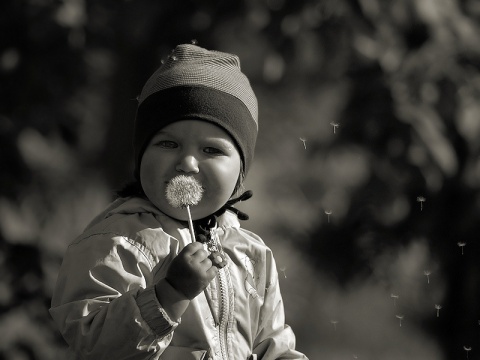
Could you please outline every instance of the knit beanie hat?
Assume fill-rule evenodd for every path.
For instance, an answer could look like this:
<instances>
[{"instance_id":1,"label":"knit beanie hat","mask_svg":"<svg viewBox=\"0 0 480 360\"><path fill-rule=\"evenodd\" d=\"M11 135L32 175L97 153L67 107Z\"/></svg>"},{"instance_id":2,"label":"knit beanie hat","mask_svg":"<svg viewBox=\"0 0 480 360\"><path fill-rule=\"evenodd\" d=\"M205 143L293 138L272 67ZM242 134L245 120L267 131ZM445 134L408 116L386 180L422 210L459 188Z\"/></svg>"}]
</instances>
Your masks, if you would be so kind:
<instances>
[{"instance_id":1,"label":"knit beanie hat","mask_svg":"<svg viewBox=\"0 0 480 360\"><path fill-rule=\"evenodd\" d=\"M135 177L139 180L141 158L151 138L162 128L176 121L197 119L213 123L224 129L234 140L238 146L243 162L245 175L252 161L258 129L258 110L256 97L246 76L241 72L239 59L236 55L215 51L210 51L192 44L183 44L177 46L165 62L147 81L138 99L138 106L135 124L134 135Z\"/></svg>"}]
</instances>

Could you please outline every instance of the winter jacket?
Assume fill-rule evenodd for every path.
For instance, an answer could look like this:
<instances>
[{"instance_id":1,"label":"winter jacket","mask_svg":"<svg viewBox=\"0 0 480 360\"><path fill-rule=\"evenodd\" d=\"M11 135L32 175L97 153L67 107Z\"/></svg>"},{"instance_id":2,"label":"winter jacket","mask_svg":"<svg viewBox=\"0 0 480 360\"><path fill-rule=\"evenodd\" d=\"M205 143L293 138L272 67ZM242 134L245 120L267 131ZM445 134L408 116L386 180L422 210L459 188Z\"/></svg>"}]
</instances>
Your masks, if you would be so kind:
<instances>
[{"instance_id":1,"label":"winter jacket","mask_svg":"<svg viewBox=\"0 0 480 360\"><path fill-rule=\"evenodd\" d=\"M291 329L284 321L284 311L276 267L271 251L258 236L241 228L235 215L229 212L219 217L216 232L228 260L228 265L220 270L205 291L192 300L181 319L170 319L155 295L154 284L165 278L170 262L191 241L188 226L163 214L150 202L139 198L117 199L106 211L95 218L82 235L68 247L60 270L52 301L50 313L70 347L71 357L75 359L143 359L201 359L236 360L259 359L308 359L295 349L295 337ZM220 322L215 322L205 294L209 297Z\"/></svg>"}]
</instances>

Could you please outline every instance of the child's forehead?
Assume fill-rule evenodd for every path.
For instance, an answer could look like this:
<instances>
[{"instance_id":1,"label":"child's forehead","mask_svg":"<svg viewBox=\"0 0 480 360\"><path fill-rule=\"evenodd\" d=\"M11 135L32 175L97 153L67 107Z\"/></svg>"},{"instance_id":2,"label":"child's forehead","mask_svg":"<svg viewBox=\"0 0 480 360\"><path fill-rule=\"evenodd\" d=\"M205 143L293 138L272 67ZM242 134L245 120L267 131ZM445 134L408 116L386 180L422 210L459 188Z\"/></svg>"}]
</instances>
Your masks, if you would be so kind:
<instances>
[{"instance_id":1,"label":"child's forehead","mask_svg":"<svg viewBox=\"0 0 480 360\"><path fill-rule=\"evenodd\" d=\"M231 139L230 135L226 130L219 126L211 122L203 120L197 119L187 119L174 122L160 129L155 135L164 134L176 134L189 135L193 137L203 137L206 135L214 137L226 138Z\"/></svg>"}]
</instances>

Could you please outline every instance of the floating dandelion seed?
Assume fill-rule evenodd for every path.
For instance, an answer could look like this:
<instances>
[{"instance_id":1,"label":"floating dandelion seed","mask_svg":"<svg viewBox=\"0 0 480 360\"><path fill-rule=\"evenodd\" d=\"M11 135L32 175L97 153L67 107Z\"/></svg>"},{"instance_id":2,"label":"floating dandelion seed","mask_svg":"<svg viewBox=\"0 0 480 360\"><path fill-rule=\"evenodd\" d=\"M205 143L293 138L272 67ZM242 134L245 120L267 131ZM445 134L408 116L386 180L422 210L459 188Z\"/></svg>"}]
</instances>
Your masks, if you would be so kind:
<instances>
[{"instance_id":1,"label":"floating dandelion seed","mask_svg":"<svg viewBox=\"0 0 480 360\"><path fill-rule=\"evenodd\" d=\"M336 127L337 129L340 125L339 123L331 122L330 124L333 128L333 132L335 135L336 131Z\"/></svg>"},{"instance_id":2,"label":"floating dandelion seed","mask_svg":"<svg viewBox=\"0 0 480 360\"><path fill-rule=\"evenodd\" d=\"M396 307L396 301L399 297L399 295L391 293L393 294L389 295L391 296L392 299L393 297L394 307Z\"/></svg>"},{"instance_id":3,"label":"floating dandelion seed","mask_svg":"<svg viewBox=\"0 0 480 360\"><path fill-rule=\"evenodd\" d=\"M192 39L191 42L192 45L198 45L198 40L196 39Z\"/></svg>"},{"instance_id":4,"label":"floating dandelion seed","mask_svg":"<svg viewBox=\"0 0 480 360\"><path fill-rule=\"evenodd\" d=\"M461 249L462 256L464 254L464 250L462 249L466 246L466 242L458 242L457 244Z\"/></svg>"},{"instance_id":5,"label":"floating dandelion seed","mask_svg":"<svg viewBox=\"0 0 480 360\"><path fill-rule=\"evenodd\" d=\"M437 316L438 318L439 316L439 312L441 308L442 310L442 306L438 304L435 304L435 308L437 311L436 310Z\"/></svg>"},{"instance_id":6,"label":"floating dandelion seed","mask_svg":"<svg viewBox=\"0 0 480 360\"><path fill-rule=\"evenodd\" d=\"M325 214L327 215L327 220L329 224L330 222L330 215L334 212L331 210L325 210Z\"/></svg>"},{"instance_id":7,"label":"floating dandelion seed","mask_svg":"<svg viewBox=\"0 0 480 360\"><path fill-rule=\"evenodd\" d=\"M469 351L470 351L473 349L470 347L465 346L463 347L467 354L467 360L468 358Z\"/></svg>"},{"instance_id":8,"label":"floating dandelion seed","mask_svg":"<svg viewBox=\"0 0 480 360\"><path fill-rule=\"evenodd\" d=\"M402 324L402 320L404 319L404 315L400 314L399 314L395 316L397 317L395 318L399 319L399 325L401 328Z\"/></svg>"},{"instance_id":9,"label":"floating dandelion seed","mask_svg":"<svg viewBox=\"0 0 480 360\"><path fill-rule=\"evenodd\" d=\"M306 149L306 141L308 140L304 139L306 138L300 137L300 141L302 141L305 151Z\"/></svg>"},{"instance_id":10,"label":"floating dandelion seed","mask_svg":"<svg viewBox=\"0 0 480 360\"><path fill-rule=\"evenodd\" d=\"M431 271L429 270L424 270L424 274L427 278L427 282L429 285L429 276L431 275Z\"/></svg>"},{"instance_id":11,"label":"floating dandelion seed","mask_svg":"<svg viewBox=\"0 0 480 360\"><path fill-rule=\"evenodd\" d=\"M195 178L183 175L179 175L170 180L165 191L167 201L173 208L186 208L188 213L188 218L192 241L195 241L192 219L190 210L190 206L197 205L201 200L203 193L203 189L200 183Z\"/></svg>"},{"instance_id":12,"label":"floating dandelion seed","mask_svg":"<svg viewBox=\"0 0 480 360\"><path fill-rule=\"evenodd\" d=\"M421 207L421 212L423 209L423 203L426 202L426 198L422 196L418 196L417 198L417 202L419 202Z\"/></svg>"},{"instance_id":13,"label":"floating dandelion seed","mask_svg":"<svg viewBox=\"0 0 480 360\"><path fill-rule=\"evenodd\" d=\"M283 274L285 279L286 277L287 279L286 272L286 267L284 266L283 265L280 269L280 270Z\"/></svg>"},{"instance_id":14,"label":"floating dandelion seed","mask_svg":"<svg viewBox=\"0 0 480 360\"><path fill-rule=\"evenodd\" d=\"M336 331L336 325L337 325L339 321L337 320L331 320L330 322L333 326L334 327L334 331Z\"/></svg>"}]
</instances>

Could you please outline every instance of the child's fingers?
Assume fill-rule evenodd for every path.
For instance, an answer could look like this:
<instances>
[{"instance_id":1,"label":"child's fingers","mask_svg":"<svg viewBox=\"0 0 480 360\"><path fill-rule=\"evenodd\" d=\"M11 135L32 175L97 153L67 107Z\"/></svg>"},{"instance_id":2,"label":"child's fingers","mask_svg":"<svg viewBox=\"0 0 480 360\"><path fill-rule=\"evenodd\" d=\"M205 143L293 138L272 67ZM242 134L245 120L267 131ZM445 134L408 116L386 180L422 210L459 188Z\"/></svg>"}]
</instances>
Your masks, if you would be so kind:
<instances>
[{"instance_id":1,"label":"child's fingers","mask_svg":"<svg viewBox=\"0 0 480 360\"><path fill-rule=\"evenodd\" d=\"M198 250L194 253L189 256L193 259L195 260L193 261L200 262L198 263L205 261L203 260L208 259L208 257L209 253L202 247L202 248Z\"/></svg>"},{"instance_id":2,"label":"child's fingers","mask_svg":"<svg viewBox=\"0 0 480 360\"><path fill-rule=\"evenodd\" d=\"M174 288L184 294L187 298L192 299L207 287L210 282L217 274L217 268L212 265L212 261L208 257L208 252L204 250L202 245L200 243L200 248L196 247L191 247L184 252L182 251L172 262L166 274L166 278Z\"/></svg>"},{"instance_id":3,"label":"child's fingers","mask_svg":"<svg viewBox=\"0 0 480 360\"><path fill-rule=\"evenodd\" d=\"M217 267L212 265L206 272L207 277L211 280L212 279L217 276L218 271L219 271ZM211 264L211 261L210 262Z\"/></svg>"},{"instance_id":4,"label":"child's fingers","mask_svg":"<svg viewBox=\"0 0 480 360\"><path fill-rule=\"evenodd\" d=\"M208 254L209 253L205 252L206 257L199 261L199 263L202 267L204 269L210 269L213 265L212 261L209 259Z\"/></svg>"},{"instance_id":5,"label":"child's fingers","mask_svg":"<svg viewBox=\"0 0 480 360\"><path fill-rule=\"evenodd\" d=\"M209 257L208 256L198 264L202 265L201 266L203 271L204 271L206 278L210 280L214 278L217 274L218 273L218 269L213 263Z\"/></svg>"},{"instance_id":6,"label":"child's fingers","mask_svg":"<svg viewBox=\"0 0 480 360\"><path fill-rule=\"evenodd\" d=\"M187 256L192 255L198 251L198 250L203 249L203 244L199 242L194 242L185 246L183 250L180 252Z\"/></svg>"}]
</instances>

